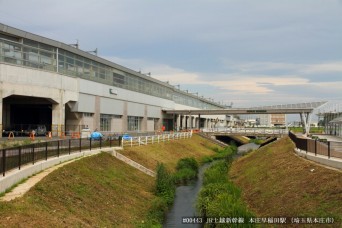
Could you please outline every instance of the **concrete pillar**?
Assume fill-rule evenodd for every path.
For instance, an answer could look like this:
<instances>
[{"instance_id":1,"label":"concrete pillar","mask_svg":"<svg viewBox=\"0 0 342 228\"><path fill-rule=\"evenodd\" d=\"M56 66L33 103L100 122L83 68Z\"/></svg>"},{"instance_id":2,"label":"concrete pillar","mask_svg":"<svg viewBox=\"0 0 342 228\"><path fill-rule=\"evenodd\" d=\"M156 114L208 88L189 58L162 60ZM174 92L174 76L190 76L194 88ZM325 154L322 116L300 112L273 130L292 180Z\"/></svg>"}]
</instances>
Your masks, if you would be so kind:
<instances>
[{"instance_id":1,"label":"concrete pillar","mask_svg":"<svg viewBox=\"0 0 342 228\"><path fill-rule=\"evenodd\" d=\"M192 127L192 118L191 114L188 118L188 129L191 129Z\"/></svg>"},{"instance_id":2,"label":"concrete pillar","mask_svg":"<svg viewBox=\"0 0 342 228\"><path fill-rule=\"evenodd\" d=\"M65 104L52 104L52 136L60 136L62 131L64 131L64 129L62 129L62 125L63 127L65 123Z\"/></svg>"},{"instance_id":3,"label":"concrete pillar","mask_svg":"<svg viewBox=\"0 0 342 228\"><path fill-rule=\"evenodd\" d=\"M123 132L126 132L128 128L128 120L127 116L128 110L128 104L126 100L124 103L123 111L122 120L122 128Z\"/></svg>"},{"instance_id":4,"label":"concrete pillar","mask_svg":"<svg viewBox=\"0 0 342 228\"><path fill-rule=\"evenodd\" d=\"M148 119L147 114L147 105L145 105L144 110L144 117L142 118L141 127L141 131L147 131L147 117Z\"/></svg>"},{"instance_id":5,"label":"concrete pillar","mask_svg":"<svg viewBox=\"0 0 342 228\"><path fill-rule=\"evenodd\" d=\"M2 138L3 124L3 100L1 95L0 97L0 138Z\"/></svg>"},{"instance_id":6,"label":"concrete pillar","mask_svg":"<svg viewBox=\"0 0 342 228\"><path fill-rule=\"evenodd\" d=\"M100 128L100 115L101 117L100 108L100 98L101 97L97 96L95 98L95 106L94 121L95 121L94 124L94 129L97 129L98 131L102 130Z\"/></svg>"},{"instance_id":7,"label":"concrete pillar","mask_svg":"<svg viewBox=\"0 0 342 228\"><path fill-rule=\"evenodd\" d=\"M181 116L179 115L177 115L176 119L177 117L176 125L177 123L177 129L176 129L178 132L181 126Z\"/></svg>"}]
</instances>

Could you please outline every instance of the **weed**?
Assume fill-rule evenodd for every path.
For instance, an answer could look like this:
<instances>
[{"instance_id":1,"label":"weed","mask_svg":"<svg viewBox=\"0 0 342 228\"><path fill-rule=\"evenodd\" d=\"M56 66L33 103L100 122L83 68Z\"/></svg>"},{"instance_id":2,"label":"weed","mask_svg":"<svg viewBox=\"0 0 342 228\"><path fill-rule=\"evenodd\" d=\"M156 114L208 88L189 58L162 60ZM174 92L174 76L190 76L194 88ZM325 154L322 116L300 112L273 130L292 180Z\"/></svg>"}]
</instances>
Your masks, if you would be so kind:
<instances>
[{"instance_id":1,"label":"weed","mask_svg":"<svg viewBox=\"0 0 342 228\"><path fill-rule=\"evenodd\" d=\"M236 152L236 148L233 146L226 148L215 155L215 158L224 158L214 164L205 171L203 179L203 186L198 196L196 206L197 210L201 216L208 217L225 217L229 218L236 217L247 219L254 216L252 213L248 211L246 206L241 198L241 192L228 178L228 171L230 166L233 159L233 156ZM215 227L225 227L226 224L215 224ZM206 224L205 227L209 226L212 224Z\"/></svg>"},{"instance_id":2,"label":"weed","mask_svg":"<svg viewBox=\"0 0 342 228\"><path fill-rule=\"evenodd\" d=\"M171 205L173 203L175 191L175 188L172 176L165 167L164 164L160 163L157 166L156 186L156 195L165 199L167 205Z\"/></svg>"}]
</instances>

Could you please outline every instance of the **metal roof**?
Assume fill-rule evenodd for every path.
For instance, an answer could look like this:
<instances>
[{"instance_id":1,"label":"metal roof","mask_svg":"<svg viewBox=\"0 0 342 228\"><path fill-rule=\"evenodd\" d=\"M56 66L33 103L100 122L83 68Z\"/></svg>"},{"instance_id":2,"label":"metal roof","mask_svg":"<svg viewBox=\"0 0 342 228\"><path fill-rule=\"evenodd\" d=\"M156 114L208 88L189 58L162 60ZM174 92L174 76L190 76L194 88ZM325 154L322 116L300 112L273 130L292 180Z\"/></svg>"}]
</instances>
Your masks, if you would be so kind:
<instances>
[{"instance_id":1,"label":"metal roof","mask_svg":"<svg viewBox=\"0 0 342 228\"><path fill-rule=\"evenodd\" d=\"M321 102L301 103L297 104L279 105L269 106L265 106L249 108L234 108L218 110L165 110L166 114L170 114L193 115L214 115L249 114L291 114L310 113L316 108L326 103L325 101Z\"/></svg>"},{"instance_id":2,"label":"metal roof","mask_svg":"<svg viewBox=\"0 0 342 228\"><path fill-rule=\"evenodd\" d=\"M329 123L342 123L342 117L337 117L339 118L336 118L330 121Z\"/></svg>"}]
</instances>

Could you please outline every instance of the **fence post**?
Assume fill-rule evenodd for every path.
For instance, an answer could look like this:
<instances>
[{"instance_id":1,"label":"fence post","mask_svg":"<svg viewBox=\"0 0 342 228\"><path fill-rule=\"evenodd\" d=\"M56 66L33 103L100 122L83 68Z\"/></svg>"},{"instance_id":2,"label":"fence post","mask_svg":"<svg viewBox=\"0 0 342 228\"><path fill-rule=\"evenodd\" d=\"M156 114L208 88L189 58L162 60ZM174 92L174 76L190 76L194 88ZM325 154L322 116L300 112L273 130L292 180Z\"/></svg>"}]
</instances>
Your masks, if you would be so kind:
<instances>
[{"instance_id":1,"label":"fence post","mask_svg":"<svg viewBox=\"0 0 342 228\"><path fill-rule=\"evenodd\" d=\"M47 161L48 157L48 142L45 142L45 158Z\"/></svg>"},{"instance_id":2,"label":"fence post","mask_svg":"<svg viewBox=\"0 0 342 228\"><path fill-rule=\"evenodd\" d=\"M89 139L90 145L89 143L90 147L90 152L92 149L92 145L91 141L92 143L92 138Z\"/></svg>"},{"instance_id":3,"label":"fence post","mask_svg":"<svg viewBox=\"0 0 342 228\"><path fill-rule=\"evenodd\" d=\"M58 139L57 144L57 157L59 157L60 153L60 144Z\"/></svg>"},{"instance_id":4,"label":"fence post","mask_svg":"<svg viewBox=\"0 0 342 228\"><path fill-rule=\"evenodd\" d=\"M3 171L3 176L5 176L6 166L6 151L4 148L2 151L2 159L3 157L2 162L3 163L2 166L3 168L2 173Z\"/></svg>"},{"instance_id":5,"label":"fence post","mask_svg":"<svg viewBox=\"0 0 342 228\"><path fill-rule=\"evenodd\" d=\"M112 138L110 136L109 141L110 149L112 146Z\"/></svg>"},{"instance_id":6,"label":"fence post","mask_svg":"<svg viewBox=\"0 0 342 228\"><path fill-rule=\"evenodd\" d=\"M328 141L328 157L330 160L331 152L330 149L331 151L331 147L330 143L332 142Z\"/></svg>"},{"instance_id":7,"label":"fence post","mask_svg":"<svg viewBox=\"0 0 342 228\"><path fill-rule=\"evenodd\" d=\"M69 139L68 142L68 146L69 156L71 153L71 139Z\"/></svg>"},{"instance_id":8,"label":"fence post","mask_svg":"<svg viewBox=\"0 0 342 228\"><path fill-rule=\"evenodd\" d=\"M79 150L81 153L81 136L79 139Z\"/></svg>"},{"instance_id":9,"label":"fence post","mask_svg":"<svg viewBox=\"0 0 342 228\"><path fill-rule=\"evenodd\" d=\"M34 144L32 144L32 159L34 165Z\"/></svg>"},{"instance_id":10,"label":"fence post","mask_svg":"<svg viewBox=\"0 0 342 228\"><path fill-rule=\"evenodd\" d=\"M21 147L19 147L19 162L18 160L19 166L19 171L21 168Z\"/></svg>"},{"instance_id":11,"label":"fence post","mask_svg":"<svg viewBox=\"0 0 342 228\"><path fill-rule=\"evenodd\" d=\"M100 137L100 149L102 149L102 137Z\"/></svg>"},{"instance_id":12,"label":"fence post","mask_svg":"<svg viewBox=\"0 0 342 228\"><path fill-rule=\"evenodd\" d=\"M317 140L315 140L315 156L317 156Z\"/></svg>"}]
</instances>

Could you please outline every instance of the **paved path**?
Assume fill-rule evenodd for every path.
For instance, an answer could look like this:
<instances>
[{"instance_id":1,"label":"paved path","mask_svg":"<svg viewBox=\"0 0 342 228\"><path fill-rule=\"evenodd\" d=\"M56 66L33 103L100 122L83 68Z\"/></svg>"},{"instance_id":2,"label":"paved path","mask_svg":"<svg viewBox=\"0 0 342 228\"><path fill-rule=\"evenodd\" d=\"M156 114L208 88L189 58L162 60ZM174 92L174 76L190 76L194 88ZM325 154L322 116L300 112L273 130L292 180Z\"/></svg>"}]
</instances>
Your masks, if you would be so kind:
<instances>
[{"instance_id":1,"label":"paved path","mask_svg":"<svg viewBox=\"0 0 342 228\"><path fill-rule=\"evenodd\" d=\"M28 191L36 184L46 176L55 170L61 167L77 160L79 159L74 159L49 168L31 177L23 183L20 184L16 187L10 192L6 193L3 197L0 198L0 201L10 201L18 197L20 197L22 196Z\"/></svg>"},{"instance_id":2,"label":"paved path","mask_svg":"<svg viewBox=\"0 0 342 228\"><path fill-rule=\"evenodd\" d=\"M313 134L313 136L316 136L322 139L327 139L327 141L329 141L342 142L342 137L339 137L331 135L324 135L316 134L318 135Z\"/></svg>"}]
</instances>

